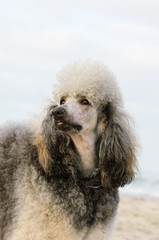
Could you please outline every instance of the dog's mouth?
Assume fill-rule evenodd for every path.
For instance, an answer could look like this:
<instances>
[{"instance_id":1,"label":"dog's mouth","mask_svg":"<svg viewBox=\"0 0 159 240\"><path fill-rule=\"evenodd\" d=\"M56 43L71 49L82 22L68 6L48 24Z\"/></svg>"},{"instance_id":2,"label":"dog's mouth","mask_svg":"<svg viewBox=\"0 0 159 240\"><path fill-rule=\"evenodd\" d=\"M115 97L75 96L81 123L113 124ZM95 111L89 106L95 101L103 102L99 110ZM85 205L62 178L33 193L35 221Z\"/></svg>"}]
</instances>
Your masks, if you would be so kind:
<instances>
[{"instance_id":1,"label":"dog's mouth","mask_svg":"<svg viewBox=\"0 0 159 240\"><path fill-rule=\"evenodd\" d=\"M70 123L67 122L62 120L55 120L55 123L58 129L65 131L77 130L78 131L82 130L82 126L78 124Z\"/></svg>"}]
</instances>

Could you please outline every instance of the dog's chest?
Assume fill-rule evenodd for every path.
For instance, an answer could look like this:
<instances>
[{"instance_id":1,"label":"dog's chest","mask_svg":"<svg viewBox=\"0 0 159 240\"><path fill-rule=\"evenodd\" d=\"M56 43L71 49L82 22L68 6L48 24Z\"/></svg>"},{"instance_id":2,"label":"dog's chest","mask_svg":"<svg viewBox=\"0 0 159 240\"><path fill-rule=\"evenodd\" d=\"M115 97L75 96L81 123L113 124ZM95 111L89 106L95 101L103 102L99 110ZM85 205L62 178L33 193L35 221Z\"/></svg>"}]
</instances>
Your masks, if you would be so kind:
<instances>
[{"instance_id":1,"label":"dog's chest","mask_svg":"<svg viewBox=\"0 0 159 240\"><path fill-rule=\"evenodd\" d=\"M94 187L81 185L72 185L66 181L66 182L61 185L59 189L57 185L56 184L55 190L54 190L57 197L58 205L59 203L66 212L72 224L77 229L81 229L84 227L90 227L94 224L97 223L101 223L108 222L115 213L117 208L118 202L118 194L117 190L113 190L109 191L102 187Z\"/></svg>"}]
</instances>

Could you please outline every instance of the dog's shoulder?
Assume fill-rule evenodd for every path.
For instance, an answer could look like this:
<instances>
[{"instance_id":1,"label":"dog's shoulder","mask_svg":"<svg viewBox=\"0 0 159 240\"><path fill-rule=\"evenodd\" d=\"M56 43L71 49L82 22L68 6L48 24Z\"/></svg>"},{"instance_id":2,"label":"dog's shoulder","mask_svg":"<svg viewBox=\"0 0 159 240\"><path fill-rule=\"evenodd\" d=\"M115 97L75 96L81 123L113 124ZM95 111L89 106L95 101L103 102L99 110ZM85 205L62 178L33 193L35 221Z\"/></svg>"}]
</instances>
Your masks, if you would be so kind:
<instances>
[{"instance_id":1,"label":"dog's shoulder","mask_svg":"<svg viewBox=\"0 0 159 240\"><path fill-rule=\"evenodd\" d=\"M20 124L13 124L9 123L11 124L6 124L4 127L0 128L0 192L1 190L0 198L12 191L10 190L14 187L14 183L16 178L16 173L19 168L23 165L26 165L26 161L29 164L31 157L30 158L31 152L32 140L33 136L33 132L29 126L27 126ZM3 200L2 198L1 201Z\"/></svg>"},{"instance_id":2,"label":"dog's shoulder","mask_svg":"<svg viewBox=\"0 0 159 240\"><path fill-rule=\"evenodd\" d=\"M31 147L33 135L33 132L29 126L27 126L20 124L10 124L0 128L0 166L2 169L3 165L8 165L11 161L13 165L13 161L17 166L17 161L20 161L21 158L25 159L25 156L29 154L29 150Z\"/></svg>"}]
</instances>

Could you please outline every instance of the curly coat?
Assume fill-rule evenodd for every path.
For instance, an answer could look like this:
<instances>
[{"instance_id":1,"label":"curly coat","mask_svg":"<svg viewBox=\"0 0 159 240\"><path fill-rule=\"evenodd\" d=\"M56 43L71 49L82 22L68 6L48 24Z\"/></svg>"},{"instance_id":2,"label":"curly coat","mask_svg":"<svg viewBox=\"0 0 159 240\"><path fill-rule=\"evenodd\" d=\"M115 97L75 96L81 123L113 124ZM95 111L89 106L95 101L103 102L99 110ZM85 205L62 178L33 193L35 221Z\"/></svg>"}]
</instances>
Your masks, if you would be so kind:
<instances>
[{"instance_id":1,"label":"curly coat","mask_svg":"<svg viewBox=\"0 0 159 240\"><path fill-rule=\"evenodd\" d=\"M136 168L136 151L137 147L136 140L132 127L130 119L123 109L122 99L120 91L114 77L105 66L99 63L86 61L86 62L75 63L64 68L57 77L58 83L55 88L53 97L53 101L48 107L46 115L38 131L25 126L19 125L8 126L0 130L0 240L68 240L85 240L98 239L100 240L109 239L119 203L118 187L123 186L133 180ZM81 156L71 134L58 128L55 122L55 118L52 112L60 105L60 101L63 96L68 97L73 97L86 96L91 106L97 110L98 114L97 124L95 132L94 154L96 161L95 166L89 173L81 164ZM73 134L79 134L81 129L76 129ZM101 126L99 131L99 124L103 124L101 129Z\"/></svg>"}]
</instances>

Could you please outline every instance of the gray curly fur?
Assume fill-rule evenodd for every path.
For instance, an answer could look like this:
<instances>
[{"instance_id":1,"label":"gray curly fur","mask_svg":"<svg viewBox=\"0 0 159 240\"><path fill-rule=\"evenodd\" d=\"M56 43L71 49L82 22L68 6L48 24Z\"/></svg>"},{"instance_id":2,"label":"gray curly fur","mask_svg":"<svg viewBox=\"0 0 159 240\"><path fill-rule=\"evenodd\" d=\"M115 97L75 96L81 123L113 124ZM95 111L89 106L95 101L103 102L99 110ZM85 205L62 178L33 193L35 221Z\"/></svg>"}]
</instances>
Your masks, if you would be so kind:
<instances>
[{"instance_id":1,"label":"gray curly fur","mask_svg":"<svg viewBox=\"0 0 159 240\"><path fill-rule=\"evenodd\" d=\"M108 120L108 125L105 131L96 138L95 151L98 162L98 167L92 174L88 176L84 173L80 163L80 156L71 138L68 134L57 129L54 123L54 119L52 115L52 110L56 105L49 107L47 114L42 124L41 135L43 138L49 158L46 169L39 161L39 153L38 144L34 144L35 138L35 131L21 125L7 126L0 131L0 240L10 240L12 235L17 227L18 219L18 212L19 196L15 188L20 184L24 186L31 185L32 193L41 198L42 193L47 193L48 203L42 198L52 215L54 206L60 206L63 210L64 214L68 217L71 225L78 231L86 228L89 229L99 224L108 224L116 212L119 200L118 191L118 186L123 186L127 183L131 182L134 177L136 165L135 162L135 143L133 143L133 134L130 128L128 117L121 108L115 103L108 102L99 106L99 120L104 113ZM21 190L21 196L25 193ZM54 240L57 238L45 238Z\"/></svg>"},{"instance_id":2,"label":"gray curly fur","mask_svg":"<svg viewBox=\"0 0 159 240\"><path fill-rule=\"evenodd\" d=\"M5 129L4 136L1 135L0 146L0 156L1 160L0 177L0 239L7 239L6 236L7 232L10 231L10 227L16 219L16 213L15 211L17 203L17 197L15 194L15 186L20 170L25 176L25 171L30 172L30 181L35 181L34 176L34 171L38 172L35 187L39 188L38 183L40 186L43 182L47 182L48 189L45 191L52 191L57 197L56 204L60 204L66 212L70 219L71 224L77 229L79 230L85 227L90 227L94 224L108 222L115 213L117 208L118 200L119 202L117 189L109 189L102 187L97 188L101 183L99 174L93 176L88 179L82 176L82 172L78 168L76 163L80 157L78 155L70 139L70 137L57 131L57 133L53 130L48 132L45 128L45 138L48 133L48 149L50 152L53 161L48 173L45 173L38 161L38 152L36 147L32 145L33 133L28 129L23 126L17 126L10 129L9 128ZM49 122L45 120L44 127ZM27 179L23 178L23 185ZM49 138L52 137L52 132L53 132L54 138ZM35 193L38 191L34 188ZM59 143L60 140L60 146L58 149Z\"/></svg>"}]
</instances>

